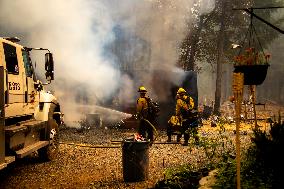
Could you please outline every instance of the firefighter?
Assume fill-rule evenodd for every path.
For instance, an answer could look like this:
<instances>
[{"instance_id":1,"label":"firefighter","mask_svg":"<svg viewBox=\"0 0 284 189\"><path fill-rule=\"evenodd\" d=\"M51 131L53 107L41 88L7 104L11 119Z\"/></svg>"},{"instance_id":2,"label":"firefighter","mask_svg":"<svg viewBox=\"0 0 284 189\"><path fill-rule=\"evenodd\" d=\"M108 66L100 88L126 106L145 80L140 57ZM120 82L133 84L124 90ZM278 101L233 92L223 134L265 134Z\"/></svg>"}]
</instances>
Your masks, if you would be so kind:
<instances>
[{"instance_id":1,"label":"firefighter","mask_svg":"<svg viewBox=\"0 0 284 189\"><path fill-rule=\"evenodd\" d=\"M171 116L168 122L167 129L167 135L168 137L167 142L171 142L171 137L173 132L175 131L179 132L177 134L177 142L180 142L181 136L182 136L181 131L181 117L176 115L172 115L174 116ZM180 97L178 93L177 92L175 100L179 99Z\"/></svg>"},{"instance_id":2,"label":"firefighter","mask_svg":"<svg viewBox=\"0 0 284 189\"><path fill-rule=\"evenodd\" d=\"M167 129L167 135L168 137L167 142L171 142L171 137L173 132L177 131L178 132L177 135L177 142L180 142L181 136L182 136L181 131L181 121L179 117L180 116L173 115L168 122Z\"/></svg>"},{"instance_id":3,"label":"firefighter","mask_svg":"<svg viewBox=\"0 0 284 189\"><path fill-rule=\"evenodd\" d=\"M148 99L151 99L148 97L146 97L147 90L146 89L144 86L140 86L138 92L140 93L140 97L137 100L137 116L140 121L139 124L138 133L143 136L142 137L151 140L149 141L153 141L153 128L150 124L154 122L153 117L149 114L148 107Z\"/></svg>"},{"instance_id":4,"label":"firefighter","mask_svg":"<svg viewBox=\"0 0 284 189\"><path fill-rule=\"evenodd\" d=\"M188 144L190 133L195 138L195 142L198 144L199 139L197 135L197 129L198 123L197 116L194 112L194 102L192 98L191 98L183 88L179 88L177 92L176 109L176 116L178 116L181 121L182 125L182 132L184 135L184 141L183 145L185 146L189 145Z\"/></svg>"}]
</instances>

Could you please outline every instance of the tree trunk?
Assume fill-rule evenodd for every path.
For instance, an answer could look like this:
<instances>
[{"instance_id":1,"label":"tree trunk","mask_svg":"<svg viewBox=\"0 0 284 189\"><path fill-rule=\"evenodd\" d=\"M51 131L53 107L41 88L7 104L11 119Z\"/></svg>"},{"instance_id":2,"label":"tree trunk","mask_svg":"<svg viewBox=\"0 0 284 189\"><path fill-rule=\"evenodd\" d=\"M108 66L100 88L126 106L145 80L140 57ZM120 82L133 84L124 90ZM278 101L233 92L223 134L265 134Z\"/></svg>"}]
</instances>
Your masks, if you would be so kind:
<instances>
[{"instance_id":1,"label":"tree trunk","mask_svg":"<svg viewBox=\"0 0 284 189\"><path fill-rule=\"evenodd\" d=\"M225 2L222 2L222 12L220 29L218 38L217 51L217 61L216 80L215 99L214 108L213 113L218 115L219 114L220 114L221 95L222 77L222 64L224 60L224 39L225 21Z\"/></svg>"},{"instance_id":2,"label":"tree trunk","mask_svg":"<svg viewBox=\"0 0 284 189\"><path fill-rule=\"evenodd\" d=\"M183 41L181 48L182 49L186 52L185 53L180 55L178 63L179 66L183 67L184 70L190 70L194 71L195 69L195 63L196 55L198 51L198 43L200 39L200 34L204 24L204 16L202 15L200 15L199 20L197 25L196 27L194 23L192 26L192 31L188 31L188 32L184 40Z\"/></svg>"},{"instance_id":3,"label":"tree trunk","mask_svg":"<svg viewBox=\"0 0 284 189\"><path fill-rule=\"evenodd\" d=\"M190 50L189 59L187 63L187 67L186 65L187 70L191 70L194 71L195 65L195 59L196 53L198 49L198 44L200 35L203 25L203 18L205 18L201 15L199 19L199 22L196 28L194 28L192 38L191 46Z\"/></svg>"}]
</instances>

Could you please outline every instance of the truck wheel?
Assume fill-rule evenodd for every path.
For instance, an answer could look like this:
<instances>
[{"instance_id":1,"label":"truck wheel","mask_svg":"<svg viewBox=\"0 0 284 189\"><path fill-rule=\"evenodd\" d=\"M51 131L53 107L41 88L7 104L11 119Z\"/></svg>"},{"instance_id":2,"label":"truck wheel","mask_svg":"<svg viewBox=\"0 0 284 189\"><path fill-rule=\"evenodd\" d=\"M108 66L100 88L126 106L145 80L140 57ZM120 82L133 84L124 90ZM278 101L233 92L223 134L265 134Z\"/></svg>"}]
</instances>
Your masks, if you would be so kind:
<instances>
[{"instance_id":1,"label":"truck wheel","mask_svg":"<svg viewBox=\"0 0 284 189\"><path fill-rule=\"evenodd\" d=\"M53 117L55 106L53 103L50 108L49 114L48 117L48 127L46 135L46 140L49 140L50 142L51 143L47 146L41 149L39 149L39 156L44 160L52 160L56 159L57 156L59 151L59 133L58 125L56 121Z\"/></svg>"}]
</instances>

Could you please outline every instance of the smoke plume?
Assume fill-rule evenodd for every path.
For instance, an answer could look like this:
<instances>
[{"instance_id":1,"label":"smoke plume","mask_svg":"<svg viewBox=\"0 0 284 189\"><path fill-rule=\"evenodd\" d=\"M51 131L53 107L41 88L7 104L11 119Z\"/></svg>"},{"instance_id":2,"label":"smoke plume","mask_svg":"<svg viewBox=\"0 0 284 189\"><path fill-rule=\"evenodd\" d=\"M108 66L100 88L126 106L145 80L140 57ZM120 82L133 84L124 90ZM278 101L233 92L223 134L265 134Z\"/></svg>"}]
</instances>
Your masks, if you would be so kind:
<instances>
[{"instance_id":1,"label":"smoke plume","mask_svg":"<svg viewBox=\"0 0 284 189\"><path fill-rule=\"evenodd\" d=\"M178 70L175 65L178 58L177 49L189 28L189 24L197 19L192 16L192 8L196 2L201 2L201 11L208 12L214 7L213 0L122 0L52 0L48 1L30 0L0 0L0 36L17 36L22 39L21 43L26 46L48 48L54 53L55 67L55 80L53 84L55 93L62 102L63 110L67 116L71 109L76 114L73 106L69 105L75 102L82 103L86 97L86 103L102 103L110 99L115 95L121 103L133 102L137 88L142 84L151 90L152 86L152 74L158 74L150 70L160 69L169 74L160 76L175 80L179 83L183 75L181 71L172 72L172 70ZM143 72L136 72L135 80L130 76L121 72L121 66L118 56L110 47L116 46L118 37L115 28L119 26L126 35L125 39L131 48L124 48L130 50L124 52L130 63L135 62L138 67L145 62L148 68ZM139 51L144 54L134 54Z\"/></svg>"}]
</instances>

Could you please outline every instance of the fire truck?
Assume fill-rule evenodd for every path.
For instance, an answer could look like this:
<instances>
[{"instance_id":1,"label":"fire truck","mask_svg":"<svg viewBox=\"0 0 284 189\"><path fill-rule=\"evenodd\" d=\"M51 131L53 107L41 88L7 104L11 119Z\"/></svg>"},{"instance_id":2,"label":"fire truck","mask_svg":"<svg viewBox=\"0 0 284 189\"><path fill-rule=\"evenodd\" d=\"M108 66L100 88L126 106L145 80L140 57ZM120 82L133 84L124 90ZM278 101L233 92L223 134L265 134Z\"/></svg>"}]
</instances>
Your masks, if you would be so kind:
<instances>
[{"instance_id":1,"label":"fire truck","mask_svg":"<svg viewBox=\"0 0 284 189\"><path fill-rule=\"evenodd\" d=\"M45 89L45 85L49 85L54 78L54 66L53 55L48 49L40 48L31 48L25 47L19 44L19 38L0 37L0 170L4 168L9 164L17 160L33 153L37 153L39 157L48 160L54 159L58 153L59 148L58 128L62 120L62 115L59 103L54 95ZM36 66L32 64L31 51L42 51L42 58L45 59L45 82L38 80L35 70Z\"/></svg>"}]
</instances>

